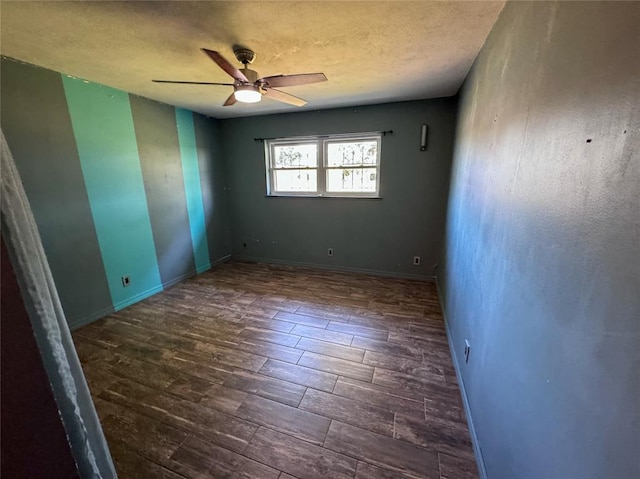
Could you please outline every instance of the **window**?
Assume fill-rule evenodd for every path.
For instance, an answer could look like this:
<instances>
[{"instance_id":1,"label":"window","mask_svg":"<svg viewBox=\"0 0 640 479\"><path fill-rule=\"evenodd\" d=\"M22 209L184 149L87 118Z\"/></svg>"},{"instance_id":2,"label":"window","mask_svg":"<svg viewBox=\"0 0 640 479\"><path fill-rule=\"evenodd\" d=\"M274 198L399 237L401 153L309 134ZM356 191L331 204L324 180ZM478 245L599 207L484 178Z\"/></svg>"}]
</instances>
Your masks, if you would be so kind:
<instances>
[{"instance_id":1,"label":"window","mask_svg":"<svg viewBox=\"0 0 640 479\"><path fill-rule=\"evenodd\" d=\"M273 196L379 197L379 175L381 140L381 134L339 135L310 138L292 138L265 140L265 148L267 179L267 194Z\"/></svg>"}]
</instances>

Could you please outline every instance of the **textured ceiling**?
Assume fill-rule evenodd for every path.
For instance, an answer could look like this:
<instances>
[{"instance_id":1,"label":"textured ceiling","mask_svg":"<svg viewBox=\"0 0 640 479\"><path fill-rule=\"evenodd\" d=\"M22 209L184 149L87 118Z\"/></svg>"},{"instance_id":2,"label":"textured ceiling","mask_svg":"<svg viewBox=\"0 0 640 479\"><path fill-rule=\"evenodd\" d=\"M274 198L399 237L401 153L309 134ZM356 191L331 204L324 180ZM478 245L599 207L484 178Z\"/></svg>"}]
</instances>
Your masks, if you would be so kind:
<instances>
[{"instance_id":1,"label":"textured ceiling","mask_svg":"<svg viewBox=\"0 0 640 479\"><path fill-rule=\"evenodd\" d=\"M503 6L504 1L436 2L409 1L371 2L251 2L245 1L201 2L17 2L1 1L0 6L1 31L0 51L3 55L219 118L450 96L456 93ZM234 64L233 44L245 46L257 52L252 68L262 76L314 72L324 72L330 81L318 84L283 88L287 92L308 100L306 107L298 108L264 98L259 104L221 107L232 87L154 84L151 79L227 82L231 79L199 50L203 47L218 51Z\"/></svg>"}]
</instances>

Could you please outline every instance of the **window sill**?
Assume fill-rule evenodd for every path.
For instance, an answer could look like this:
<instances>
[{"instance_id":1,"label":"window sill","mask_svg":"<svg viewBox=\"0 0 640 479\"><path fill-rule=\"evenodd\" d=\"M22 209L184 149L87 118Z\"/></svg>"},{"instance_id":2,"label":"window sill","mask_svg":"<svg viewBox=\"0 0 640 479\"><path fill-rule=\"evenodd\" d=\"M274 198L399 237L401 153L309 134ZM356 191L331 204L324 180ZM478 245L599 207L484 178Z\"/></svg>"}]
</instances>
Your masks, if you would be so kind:
<instances>
[{"instance_id":1,"label":"window sill","mask_svg":"<svg viewBox=\"0 0 640 479\"><path fill-rule=\"evenodd\" d=\"M290 199L294 198L299 199L332 199L361 200L382 200L382 196L338 196L304 195L265 195L265 198L283 198Z\"/></svg>"}]
</instances>

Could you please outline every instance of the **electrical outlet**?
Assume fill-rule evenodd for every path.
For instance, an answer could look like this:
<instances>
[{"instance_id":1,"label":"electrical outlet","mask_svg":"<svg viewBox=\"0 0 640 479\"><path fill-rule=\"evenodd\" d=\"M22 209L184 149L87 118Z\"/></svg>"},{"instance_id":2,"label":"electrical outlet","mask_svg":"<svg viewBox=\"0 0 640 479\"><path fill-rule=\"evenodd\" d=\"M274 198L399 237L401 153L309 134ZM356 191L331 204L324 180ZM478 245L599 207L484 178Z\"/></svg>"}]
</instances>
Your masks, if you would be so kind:
<instances>
[{"instance_id":1,"label":"electrical outlet","mask_svg":"<svg viewBox=\"0 0 640 479\"><path fill-rule=\"evenodd\" d=\"M333 256L334 253L333 248L328 248L328 256Z\"/></svg>"},{"instance_id":2,"label":"electrical outlet","mask_svg":"<svg viewBox=\"0 0 640 479\"><path fill-rule=\"evenodd\" d=\"M465 339L465 346L464 351L465 359L465 363L467 363L469 362L470 350L470 345L469 341Z\"/></svg>"},{"instance_id":3,"label":"electrical outlet","mask_svg":"<svg viewBox=\"0 0 640 479\"><path fill-rule=\"evenodd\" d=\"M419 256L414 256L413 259L413 264L416 265L420 265L421 263L421 257Z\"/></svg>"},{"instance_id":4,"label":"electrical outlet","mask_svg":"<svg viewBox=\"0 0 640 479\"><path fill-rule=\"evenodd\" d=\"M128 287L130 284L130 278L127 274L127 276L122 276L121 279L123 287Z\"/></svg>"}]
</instances>

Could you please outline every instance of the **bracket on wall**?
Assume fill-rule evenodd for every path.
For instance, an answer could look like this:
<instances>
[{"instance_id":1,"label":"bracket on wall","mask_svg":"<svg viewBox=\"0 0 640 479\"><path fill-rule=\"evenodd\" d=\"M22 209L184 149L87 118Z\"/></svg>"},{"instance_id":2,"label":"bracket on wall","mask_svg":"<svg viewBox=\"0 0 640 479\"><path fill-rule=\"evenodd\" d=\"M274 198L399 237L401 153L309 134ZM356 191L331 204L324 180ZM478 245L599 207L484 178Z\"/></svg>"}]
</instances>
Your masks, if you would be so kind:
<instances>
[{"instance_id":1,"label":"bracket on wall","mask_svg":"<svg viewBox=\"0 0 640 479\"><path fill-rule=\"evenodd\" d=\"M421 132L420 151L426 151L427 147L427 143L428 125L424 124L423 123L421 130Z\"/></svg>"}]
</instances>

